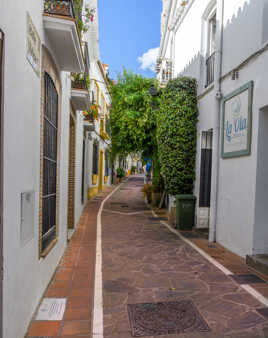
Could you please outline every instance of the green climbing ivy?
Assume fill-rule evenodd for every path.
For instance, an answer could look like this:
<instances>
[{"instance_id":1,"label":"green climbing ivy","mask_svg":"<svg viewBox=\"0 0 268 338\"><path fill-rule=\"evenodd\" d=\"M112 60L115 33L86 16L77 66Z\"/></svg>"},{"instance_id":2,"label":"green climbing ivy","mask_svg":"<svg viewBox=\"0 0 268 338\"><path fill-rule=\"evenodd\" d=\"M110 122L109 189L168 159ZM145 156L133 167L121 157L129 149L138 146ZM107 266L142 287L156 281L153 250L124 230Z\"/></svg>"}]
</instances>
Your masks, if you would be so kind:
<instances>
[{"instance_id":1,"label":"green climbing ivy","mask_svg":"<svg viewBox=\"0 0 268 338\"><path fill-rule=\"evenodd\" d=\"M181 77L170 81L162 92L160 107L157 124L157 132L158 152L161 169L161 173L164 178L166 188L170 195L183 194L192 194L195 175L196 141L197 136L196 127L198 120L197 97L196 91L197 87L196 80L188 77Z\"/></svg>"}]
</instances>

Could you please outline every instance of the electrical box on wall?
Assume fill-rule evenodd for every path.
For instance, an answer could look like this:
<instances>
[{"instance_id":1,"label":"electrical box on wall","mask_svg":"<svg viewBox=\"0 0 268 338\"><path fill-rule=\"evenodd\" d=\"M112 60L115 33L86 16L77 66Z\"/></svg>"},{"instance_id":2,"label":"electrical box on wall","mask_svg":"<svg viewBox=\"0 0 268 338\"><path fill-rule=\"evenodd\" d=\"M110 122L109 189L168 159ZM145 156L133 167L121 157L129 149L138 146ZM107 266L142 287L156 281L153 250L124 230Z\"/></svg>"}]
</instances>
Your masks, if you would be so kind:
<instances>
[{"instance_id":1,"label":"electrical box on wall","mask_svg":"<svg viewBox=\"0 0 268 338\"><path fill-rule=\"evenodd\" d=\"M29 192L25 192L21 193L21 213L20 234L20 238L21 246L25 246L28 242L34 238L34 199L35 195L34 191L27 191Z\"/></svg>"}]
</instances>

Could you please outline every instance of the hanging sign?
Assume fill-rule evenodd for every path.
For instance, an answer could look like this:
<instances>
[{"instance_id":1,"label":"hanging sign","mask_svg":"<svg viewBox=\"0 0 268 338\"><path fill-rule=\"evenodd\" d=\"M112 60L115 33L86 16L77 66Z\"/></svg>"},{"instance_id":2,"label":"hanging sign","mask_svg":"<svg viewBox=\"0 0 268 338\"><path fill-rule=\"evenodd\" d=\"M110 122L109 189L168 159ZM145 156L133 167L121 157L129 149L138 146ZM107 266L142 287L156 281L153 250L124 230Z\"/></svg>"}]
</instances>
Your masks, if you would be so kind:
<instances>
[{"instance_id":1,"label":"hanging sign","mask_svg":"<svg viewBox=\"0 0 268 338\"><path fill-rule=\"evenodd\" d=\"M222 158L226 158L250 155L251 149L251 137L252 115L253 82L251 81L229 95L223 98L223 104L222 135Z\"/></svg>"},{"instance_id":2,"label":"hanging sign","mask_svg":"<svg viewBox=\"0 0 268 338\"><path fill-rule=\"evenodd\" d=\"M40 77L40 64L41 64L40 60L40 56L41 42L37 31L35 27L29 14L28 12L27 14L27 59L31 65L38 77Z\"/></svg>"}]
</instances>

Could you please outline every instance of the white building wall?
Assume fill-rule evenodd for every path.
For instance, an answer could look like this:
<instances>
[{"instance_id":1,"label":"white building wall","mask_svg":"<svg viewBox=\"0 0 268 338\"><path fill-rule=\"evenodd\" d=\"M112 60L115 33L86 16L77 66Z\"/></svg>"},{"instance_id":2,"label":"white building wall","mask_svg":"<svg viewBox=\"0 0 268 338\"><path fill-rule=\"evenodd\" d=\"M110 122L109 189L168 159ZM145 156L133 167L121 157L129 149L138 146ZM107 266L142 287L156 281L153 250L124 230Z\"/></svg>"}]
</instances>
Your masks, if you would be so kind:
<instances>
[{"instance_id":1,"label":"white building wall","mask_svg":"<svg viewBox=\"0 0 268 338\"><path fill-rule=\"evenodd\" d=\"M82 175L83 153L83 142L84 132L83 121L83 117L81 112L77 112L76 115L76 147L75 170L75 225L79 224L80 217L86 204L87 198L86 199L84 195L84 203L82 203ZM86 190L86 185L84 188L84 193Z\"/></svg>"},{"instance_id":2,"label":"white building wall","mask_svg":"<svg viewBox=\"0 0 268 338\"><path fill-rule=\"evenodd\" d=\"M267 146L268 133L267 108L268 104L267 93L267 73L268 51L254 58L240 69L236 80L231 80L231 74L225 75L237 67L250 56L258 51L268 40L268 0L242 0L234 1L224 0L224 7L223 56L222 74L227 76L222 80L222 95L226 96L250 81L254 81L253 100L252 138L251 156L247 156L228 159L220 159L219 176L217 222L217 241L232 251L244 257L248 254L268 253L267 209L268 189L266 182L268 173L268 163L265 159ZM204 17L208 14L206 9L210 9L214 2L207 0L195 0L186 16L180 25L176 34L175 57L175 75L183 75L195 77L198 81L199 111L196 169L195 196L199 196L201 133L215 127L215 90L212 84L208 89L204 87L205 81L206 42L207 38Z\"/></svg>"},{"instance_id":3,"label":"white building wall","mask_svg":"<svg viewBox=\"0 0 268 338\"><path fill-rule=\"evenodd\" d=\"M191 64L193 60L201 54L203 55L202 46L202 36L201 31L203 28L203 20L202 15L211 1L209 0L195 0L188 13L176 32L175 45L175 60L174 64L175 76L182 72L188 64Z\"/></svg>"},{"instance_id":4,"label":"white building wall","mask_svg":"<svg viewBox=\"0 0 268 338\"><path fill-rule=\"evenodd\" d=\"M16 2L5 0L0 2L0 28L4 31L6 39L5 51L4 112L4 248L4 278L3 321L4 329L3 338L21 338L25 335L27 327L64 251L67 241L67 205L68 183L68 167L70 96L70 79L66 72L61 74L62 90L62 98L60 133L60 142L59 207L59 231L58 242L44 259L39 259L39 198L40 176L40 122L41 82L26 59L26 8L29 13L39 34L42 43L49 47L43 29L43 0L29 0ZM23 247L20 242L20 194L27 191L34 191L35 200L34 211L34 237ZM81 211L81 207L77 212L77 218Z\"/></svg>"},{"instance_id":5,"label":"white building wall","mask_svg":"<svg viewBox=\"0 0 268 338\"><path fill-rule=\"evenodd\" d=\"M260 47L262 43L262 16L264 3L263 0L253 1L255 0L241 0L231 1L225 0L224 5L224 24L223 47L224 53L222 69L224 75L246 59L250 55L257 51Z\"/></svg>"}]
</instances>

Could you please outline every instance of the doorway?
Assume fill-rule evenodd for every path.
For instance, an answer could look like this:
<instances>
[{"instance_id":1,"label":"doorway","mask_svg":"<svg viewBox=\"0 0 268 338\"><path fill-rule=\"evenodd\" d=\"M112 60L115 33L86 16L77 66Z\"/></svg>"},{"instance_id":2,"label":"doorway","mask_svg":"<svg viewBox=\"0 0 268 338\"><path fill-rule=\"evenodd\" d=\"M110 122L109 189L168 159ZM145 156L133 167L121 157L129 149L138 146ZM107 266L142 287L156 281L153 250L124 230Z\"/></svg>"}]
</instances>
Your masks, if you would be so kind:
<instances>
[{"instance_id":1,"label":"doorway","mask_svg":"<svg viewBox=\"0 0 268 338\"><path fill-rule=\"evenodd\" d=\"M103 185L103 152L101 149L100 154L99 162L100 160L99 171L99 181L98 190L99 192L102 191Z\"/></svg>"},{"instance_id":2,"label":"doorway","mask_svg":"<svg viewBox=\"0 0 268 338\"><path fill-rule=\"evenodd\" d=\"M0 337L2 337L2 331L3 333L2 327L3 303L3 106L4 96L3 98L4 92L3 88L4 76L4 33L0 30Z\"/></svg>"},{"instance_id":3,"label":"doorway","mask_svg":"<svg viewBox=\"0 0 268 338\"><path fill-rule=\"evenodd\" d=\"M212 165L212 147L213 133L212 129L207 131L203 131L201 135L201 150L200 173L199 198L199 204L197 210L197 225L196 223L197 228L204 228L208 229L209 227L210 204L211 194L211 187Z\"/></svg>"},{"instance_id":4,"label":"doorway","mask_svg":"<svg viewBox=\"0 0 268 338\"><path fill-rule=\"evenodd\" d=\"M75 116L73 110L71 109L70 119L69 134L69 163L68 184L68 229L74 229L75 227L75 137L76 133L75 130L76 125Z\"/></svg>"}]
</instances>

